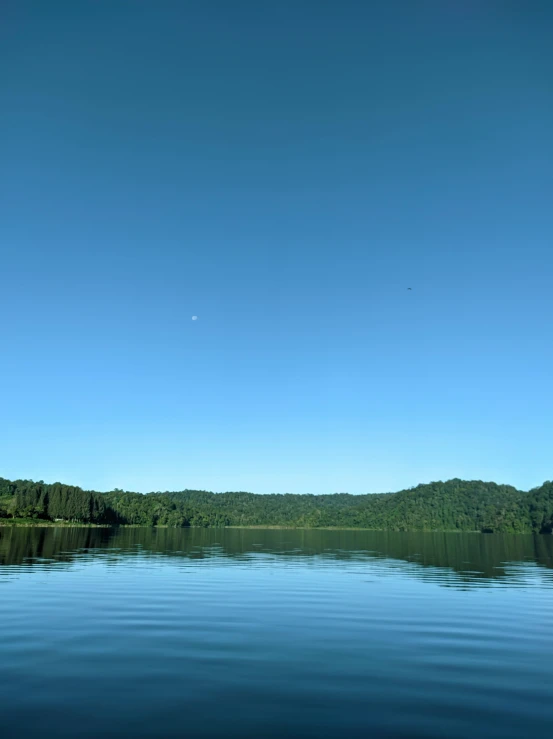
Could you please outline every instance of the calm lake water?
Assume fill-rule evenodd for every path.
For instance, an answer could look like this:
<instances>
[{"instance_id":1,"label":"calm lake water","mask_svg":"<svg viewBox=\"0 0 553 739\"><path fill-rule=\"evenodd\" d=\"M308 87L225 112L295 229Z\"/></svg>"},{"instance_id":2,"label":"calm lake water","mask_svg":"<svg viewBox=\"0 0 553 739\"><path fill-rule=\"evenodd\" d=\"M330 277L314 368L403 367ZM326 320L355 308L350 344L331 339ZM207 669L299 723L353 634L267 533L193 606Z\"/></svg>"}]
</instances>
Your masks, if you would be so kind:
<instances>
[{"instance_id":1,"label":"calm lake water","mask_svg":"<svg viewBox=\"0 0 553 739\"><path fill-rule=\"evenodd\" d=\"M551 732L553 713L553 536L380 533L353 531L106 529L0 529L0 707L2 737L395 737L544 737Z\"/></svg>"}]
</instances>

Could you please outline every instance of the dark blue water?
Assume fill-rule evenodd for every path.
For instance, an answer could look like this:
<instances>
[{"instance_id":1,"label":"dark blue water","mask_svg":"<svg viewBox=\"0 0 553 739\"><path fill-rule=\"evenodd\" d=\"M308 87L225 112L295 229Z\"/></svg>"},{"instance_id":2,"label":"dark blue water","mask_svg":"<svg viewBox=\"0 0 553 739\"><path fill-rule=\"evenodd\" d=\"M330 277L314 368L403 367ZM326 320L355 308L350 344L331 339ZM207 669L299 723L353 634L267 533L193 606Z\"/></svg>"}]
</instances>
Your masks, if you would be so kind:
<instances>
[{"instance_id":1,"label":"dark blue water","mask_svg":"<svg viewBox=\"0 0 553 739\"><path fill-rule=\"evenodd\" d=\"M443 534L393 534L345 531L18 529L0 528L0 703L2 736L113 737L543 737L550 733L553 714L553 537Z\"/></svg>"}]
</instances>

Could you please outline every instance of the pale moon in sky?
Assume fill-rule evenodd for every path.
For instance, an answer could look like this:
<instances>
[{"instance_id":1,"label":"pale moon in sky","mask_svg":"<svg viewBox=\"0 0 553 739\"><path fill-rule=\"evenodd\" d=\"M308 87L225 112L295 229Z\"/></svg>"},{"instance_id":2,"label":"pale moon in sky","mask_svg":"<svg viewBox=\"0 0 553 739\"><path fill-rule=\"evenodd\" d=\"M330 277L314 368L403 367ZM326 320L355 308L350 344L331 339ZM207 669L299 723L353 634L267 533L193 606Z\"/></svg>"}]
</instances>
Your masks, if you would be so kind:
<instances>
[{"instance_id":1,"label":"pale moon in sky","mask_svg":"<svg viewBox=\"0 0 553 739\"><path fill-rule=\"evenodd\" d=\"M192 315L192 320L195 321L196 321L198 317L194 315L193 317Z\"/></svg>"}]
</instances>

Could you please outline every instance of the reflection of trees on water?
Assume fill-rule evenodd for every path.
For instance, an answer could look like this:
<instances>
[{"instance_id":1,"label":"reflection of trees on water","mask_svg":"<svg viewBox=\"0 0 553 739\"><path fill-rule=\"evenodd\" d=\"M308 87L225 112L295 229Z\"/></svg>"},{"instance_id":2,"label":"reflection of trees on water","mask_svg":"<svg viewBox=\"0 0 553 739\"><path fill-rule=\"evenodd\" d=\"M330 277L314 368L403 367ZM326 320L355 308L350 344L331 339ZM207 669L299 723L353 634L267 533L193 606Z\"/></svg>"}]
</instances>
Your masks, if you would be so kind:
<instances>
[{"instance_id":1,"label":"reflection of trees on water","mask_svg":"<svg viewBox=\"0 0 553 739\"><path fill-rule=\"evenodd\" d=\"M370 562L405 572L412 576L435 580L444 584L469 586L499 580L514 581L514 565L534 564L543 569L544 575L553 575L553 537L540 535L418 533L321 530L204 529L90 528L7 528L0 528L0 566L58 566L88 559L100 558L115 563L127 557L167 556L173 558L204 559L224 558L228 563L251 560L261 555L300 560L318 557L328 564Z\"/></svg>"}]
</instances>

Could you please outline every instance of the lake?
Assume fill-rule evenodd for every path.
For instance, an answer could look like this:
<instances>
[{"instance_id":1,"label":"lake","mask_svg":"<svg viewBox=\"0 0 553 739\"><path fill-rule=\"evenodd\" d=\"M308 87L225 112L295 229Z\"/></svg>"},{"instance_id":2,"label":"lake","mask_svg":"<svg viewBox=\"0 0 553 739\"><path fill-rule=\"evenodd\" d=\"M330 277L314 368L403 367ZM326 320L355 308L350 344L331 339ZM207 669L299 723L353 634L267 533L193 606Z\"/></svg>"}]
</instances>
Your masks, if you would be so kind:
<instances>
[{"instance_id":1,"label":"lake","mask_svg":"<svg viewBox=\"0 0 553 739\"><path fill-rule=\"evenodd\" d=\"M395 737L540 737L550 734L553 715L553 536L395 533L356 531L210 529L0 528L0 702L2 737Z\"/></svg>"}]
</instances>

